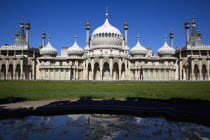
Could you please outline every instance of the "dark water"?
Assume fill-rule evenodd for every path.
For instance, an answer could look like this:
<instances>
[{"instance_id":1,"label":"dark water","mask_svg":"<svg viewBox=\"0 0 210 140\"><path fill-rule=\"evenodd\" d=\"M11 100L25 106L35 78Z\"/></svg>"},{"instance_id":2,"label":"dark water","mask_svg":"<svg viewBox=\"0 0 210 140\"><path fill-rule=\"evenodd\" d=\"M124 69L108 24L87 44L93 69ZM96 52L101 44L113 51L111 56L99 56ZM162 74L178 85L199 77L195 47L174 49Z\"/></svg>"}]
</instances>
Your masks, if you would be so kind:
<instances>
[{"instance_id":1,"label":"dark water","mask_svg":"<svg viewBox=\"0 0 210 140\"><path fill-rule=\"evenodd\" d=\"M3 120L0 120L0 140L39 140L74 140L91 139L98 140L103 139L107 140L111 139L116 140L130 139L153 140L196 140L198 139L196 135L209 135L210 131L210 128L208 127L197 124L184 122L174 122L161 118L148 118L129 115L121 115L99 114L75 114L73 115L45 116L31 116L23 118L19 118Z\"/></svg>"}]
</instances>

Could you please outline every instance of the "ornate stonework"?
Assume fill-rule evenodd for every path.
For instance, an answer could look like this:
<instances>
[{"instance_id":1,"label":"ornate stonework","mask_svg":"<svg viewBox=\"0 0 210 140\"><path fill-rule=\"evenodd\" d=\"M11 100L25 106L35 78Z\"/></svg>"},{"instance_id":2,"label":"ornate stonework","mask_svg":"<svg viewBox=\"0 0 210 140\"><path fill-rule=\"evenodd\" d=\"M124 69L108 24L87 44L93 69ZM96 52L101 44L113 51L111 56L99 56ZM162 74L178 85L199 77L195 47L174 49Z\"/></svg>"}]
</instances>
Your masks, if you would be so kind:
<instances>
[{"instance_id":1,"label":"ornate stonework","mask_svg":"<svg viewBox=\"0 0 210 140\"><path fill-rule=\"evenodd\" d=\"M0 79L32 79L55 80L209 80L209 62L210 64L209 56L210 46L203 44L201 40L202 36L201 33L197 33L196 28L196 24L193 17L191 37L189 33L190 24L187 20L184 25L186 32L186 46L180 49L174 50L173 45L173 33L170 33L170 47L167 43L166 37L162 47L158 51L158 56L154 56L150 48L143 47L140 43L140 39L139 35L137 43L129 52L127 35L128 29L128 23L124 22L124 38L119 30L110 24L108 20L108 11L106 15L105 23L94 31L91 37L89 37L90 23L86 23L86 46L84 50L78 45L75 36L75 41L72 47L63 47L61 51L62 52L60 56L57 55L57 50L50 44L50 40L45 47L45 42L46 34L42 32L42 45L38 48L32 48L29 44L29 39L30 23L26 22L26 35L24 32L24 24L21 20L20 27L20 31L15 36L15 42L10 45L4 45L0 47Z\"/></svg>"}]
</instances>

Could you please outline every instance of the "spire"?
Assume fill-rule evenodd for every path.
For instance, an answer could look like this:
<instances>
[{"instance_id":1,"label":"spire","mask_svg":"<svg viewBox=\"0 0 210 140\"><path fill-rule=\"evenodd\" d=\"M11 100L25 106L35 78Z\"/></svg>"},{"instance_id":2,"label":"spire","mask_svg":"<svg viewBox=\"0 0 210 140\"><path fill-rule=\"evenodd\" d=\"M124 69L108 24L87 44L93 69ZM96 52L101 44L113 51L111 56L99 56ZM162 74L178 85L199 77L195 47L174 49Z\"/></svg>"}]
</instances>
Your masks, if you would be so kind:
<instances>
[{"instance_id":1,"label":"spire","mask_svg":"<svg viewBox=\"0 0 210 140\"><path fill-rule=\"evenodd\" d=\"M165 42L167 42L167 38L166 33L164 37Z\"/></svg>"},{"instance_id":2,"label":"spire","mask_svg":"<svg viewBox=\"0 0 210 140\"><path fill-rule=\"evenodd\" d=\"M48 39L48 43L50 43L50 41L51 37L49 35Z\"/></svg>"},{"instance_id":3,"label":"spire","mask_svg":"<svg viewBox=\"0 0 210 140\"><path fill-rule=\"evenodd\" d=\"M106 6L106 17L108 20L108 8Z\"/></svg>"},{"instance_id":4,"label":"spire","mask_svg":"<svg viewBox=\"0 0 210 140\"><path fill-rule=\"evenodd\" d=\"M137 41L140 42L140 37L138 33L137 37Z\"/></svg>"},{"instance_id":5,"label":"spire","mask_svg":"<svg viewBox=\"0 0 210 140\"><path fill-rule=\"evenodd\" d=\"M196 24L195 19L196 18L192 17L192 24L191 22L192 26L192 30L191 35L193 37L197 37Z\"/></svg>"},{"instance_id":6,"label":"spire","mask_svg":"<svg viewBox=\"0 0 210 140\"><path fill-rule=\"evenodd\" d=\"M20 27L19 36L21 38L25 38L24 27L24 21L23 23L24 19L25 18L22 18L20 23Z\"/></svg>"},{"instance_id":7,"label":"spire","mask_svg":"<svg viewBox=\"0 0 210 140\"><path fill-rule=\"evenodd\" d=\"M26 25L26 29L28 29L29 30L31 25L29 20L28 18Z\"/></svg>"},{"instance_id":8,"label":"spire","mask_svg":"<svg viewBox=\"0 0 210 140\"><path fill-rule=\"evenodd\" d=\"M77 42L77 38L76 33L74 37L74 42Z\"/></svg>"}]
</instances>

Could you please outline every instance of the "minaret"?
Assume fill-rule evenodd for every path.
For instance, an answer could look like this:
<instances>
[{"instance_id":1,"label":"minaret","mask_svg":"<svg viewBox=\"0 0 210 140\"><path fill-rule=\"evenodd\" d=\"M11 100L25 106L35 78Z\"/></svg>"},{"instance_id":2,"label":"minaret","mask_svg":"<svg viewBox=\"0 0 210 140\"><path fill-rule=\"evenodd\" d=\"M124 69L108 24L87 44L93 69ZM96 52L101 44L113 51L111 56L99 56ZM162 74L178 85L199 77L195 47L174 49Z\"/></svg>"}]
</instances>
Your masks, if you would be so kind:
<instances>
[{"instance_id":1,"label":"minaret","mask_svg":"<svg viewBox=\"0 0 210 140\"><path fill-rule=\"evenodd\" d=\"M170 32L169 36L170 40L170 45L173 49L173 40L174 36L173 32Z\"/></svg>"},{"instance_id":2,"label":"minaret","mask_svg":"<svg viewBox=\"0 0 210 140\"><path fill-rule=\"evenodd\" d=\"M197 35L196 26L195 18L193 16L192 18L192 24L191 22L192 26L192 31L191 36L193 37L197 37L198 33Z\"/></svg>"},{"instance_id":3,"label":"minaret","mask_svg":"<svg viewBox=\"0 0 210 140\"><path fill-rule=\"evenodd\" d=\"M187 19L186 20L184 24L185 31L186 35L186 45L190 44L189 43L189 31L190 25Z\"/></svg>"},{"instance_id":4,"label":"minaret","mask_svg":"<svg viewBox=\"0 0 210 140\"><path fill-rule=\"evenodd\" d=\"M43 32L42 35L42 47L45 47L45 43L46 33Z\"/></svg>"},{"instance_id":5,"label":"minaret","mask_svg":"<svg viewBox=\"0 0 210 140\"><path fill-rule=\"evenodd\" d=\"M19 36L17 36L21 39L25 39L24 27L24 23L23 20L25 19L22 18L20 23L20 27Z\"/></svg>"},{"instance_id":6,"label":"minaret","mask_svg":"<svg viewBox=\"0 0 210 140\"><path fill-rule=\"evenodd\" d=\"M128 24L126 20L125 19L124 26L124 36L125 38L124 43L125 47L129 45L127 44L128 42Z\"/></svg>"},{"instance_id":7,"label":"minaret","mask_svg":"<svg viewBox=\"0 0 210 140\"><path fill-rule=\"evenodd\" d=\"M89 35L90 27L90 23L88 21L86 24L86 48L89 48L90 46L90 39Z\"/></svg>"},{"instance_id":8,"label":"minaret","mask_svg":"<svg viewBox=\"0 0 210 140\"><path fill-rule=\"evenodd\" d=\"M26 24L26 42L29 46L29 32L31 28L30 29L31 26L30 21L29 23L29 19Z\"/></svg>"}]
</instances>

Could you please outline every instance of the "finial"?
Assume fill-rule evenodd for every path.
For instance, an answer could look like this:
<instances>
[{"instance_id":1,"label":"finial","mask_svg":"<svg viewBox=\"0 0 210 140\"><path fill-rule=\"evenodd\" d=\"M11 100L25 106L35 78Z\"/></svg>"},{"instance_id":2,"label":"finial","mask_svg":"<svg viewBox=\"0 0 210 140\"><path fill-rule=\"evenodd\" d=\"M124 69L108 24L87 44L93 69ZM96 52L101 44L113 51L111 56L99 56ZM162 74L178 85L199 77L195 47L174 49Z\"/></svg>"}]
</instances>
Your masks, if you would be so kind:
<instances>
[{"instance_id":1,"label":"finial","mask_svg":"<svg viewBox=\"0 0 210 140\"><path fill-rule=\"evenodd\" d=\"M24 20L24 19L22 15L21 22L22 24Z\"/></svg>"},{"instance_id":2,"label":"finial","mask_svg":"<svg viewBox=\"0 0 210 140\"><path fill-rule=\"evenodd\" d=\"M165 43L167 40L167 38L166 33L164 37Z\"/></svg>"},{"instance_id":3,"label":"finial","mask_svg":"<svg viewBox=\"0 0 210 140\"><path fill-rule=\"evenodd\" d=\"M48 37L48 42L50 42L51 36Z\"/></svg>"},{"instance_id":4,"label":"finial","mask_svg":"<svg viewBox=\"0 0 210 140\"><path fill-rule=\"evenodd\" d=\"M76 34L75 33L74 40L76 43L77 38Z\"/></svg>"},{"instance_id":5,"label":"finial","mask_svg":"<svg viewBox=\"0 0 210 140\"><path fill-rule=\"evenodd\" d=\"M193 24L195 21L195 17L192 17Z\"/></svg>"},{"instance_id":6,"label":"finial","mask_svg":"<svg viewBox=\"0 0 210 140\"><path fill-rule=\"evenodd\" d=\"M138 43L140 39L139 33L137 36Z\"/></svg>"},{"instance_id":7,"label":"finial","mask_svg":"<svg viewBox=\"0 0 210 140\"><path fill-rule=\"evenodd\" d=\"M108 18L108 8L106 6L106 18Z\"/></svg>"}]
</instances>

